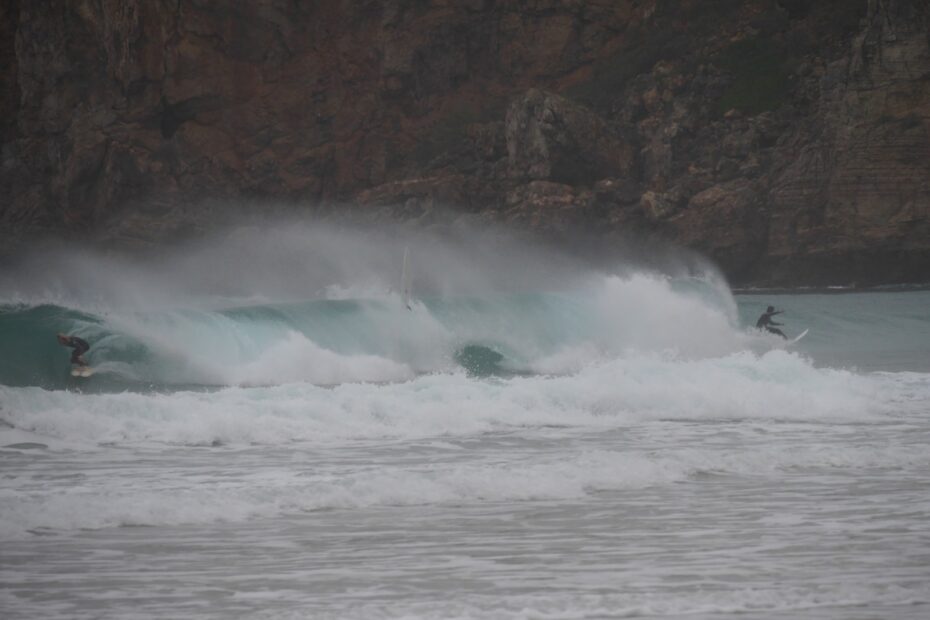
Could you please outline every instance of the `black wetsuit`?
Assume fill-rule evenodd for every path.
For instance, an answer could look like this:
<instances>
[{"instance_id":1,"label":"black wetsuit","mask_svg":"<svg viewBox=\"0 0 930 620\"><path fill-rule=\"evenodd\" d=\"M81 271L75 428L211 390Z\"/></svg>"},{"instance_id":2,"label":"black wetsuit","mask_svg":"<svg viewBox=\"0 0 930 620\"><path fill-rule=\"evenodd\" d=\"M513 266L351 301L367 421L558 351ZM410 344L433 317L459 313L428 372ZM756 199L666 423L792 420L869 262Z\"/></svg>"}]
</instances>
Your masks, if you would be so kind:
<instances>
[{"instance_id":1,"label":"black wetsuit","mask_svg":"<svg viewBox=\"0 0 930 620\"><path fill-rule=\"evenodd\" d=\"M764 329L770 332L781 336L782 338L787 339L787 336L780 330L774 326L781 326L784 324L779 324L772 320L773 316L782 312L778 311L767 312L767 311L761 315L757 322L756 327L759 329Z\"/></svg>"},{"instance_id":2,"label":"black wetsuit","mask_svg":"<svg viewBox=\"0 0 930 620\"><path fill-rule=\"evenodd\" d=\"M87 365L81 358L82 355L89 350L90 346L85 340L75 336L69 336L63 344L66 346L73 348L72 354L69 362L72 364Z\"/></svg>"}]
</instances>

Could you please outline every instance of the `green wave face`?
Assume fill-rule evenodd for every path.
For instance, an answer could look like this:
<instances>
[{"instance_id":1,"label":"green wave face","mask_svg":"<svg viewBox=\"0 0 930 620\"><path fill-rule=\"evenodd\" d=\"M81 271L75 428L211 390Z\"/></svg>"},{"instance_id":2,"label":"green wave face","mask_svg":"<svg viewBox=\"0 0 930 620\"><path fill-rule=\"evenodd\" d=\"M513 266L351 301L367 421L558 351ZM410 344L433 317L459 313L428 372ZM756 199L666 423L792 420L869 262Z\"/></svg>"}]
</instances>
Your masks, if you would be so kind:
<instances>
[{"instance_id":1,"label":"green wave face","mask_svg":"<svg viewBox=\"0 0 930 620\"><path fill-rule=\"evenodd\" d=\"M317 222L285 221L259 226L245 225L147 257L105 256L81 247L46 246L35 250L0 269L0 334L5 359L0 362L0 385L90 390L167 389L194 387L405 381L424 373L466 372L479 376L571 372L586 355L598 359L622 354L629 348L651 351L680 350L691 356L733 351L734 299L713 268L688 258L668 256L668 270L643 272L619 259L586 259L500 231L474 230L466 225L436 235L382 227L371 231ZM86 358L97 372L88 379L71 379L68 366L69 350L56 344L58 331L80 336L92 344ZM696 320L703 326L700 335L688 324ZM409 305L398 291L411 290Z\"/></svg>"},{"instance_id":2,"label":"green wave face","mask_svg":"<svg viewBox=\"0 0 930 620\"><path fill-rule=\"evenodd\" d=\"M476 344L471 344L464 346L455 353L454 358L459 365L467 371L470 375L478 377L486 377L506 374L506 370L501 365L505 359L503 355L490 347Z\"/></svg>"},{"instance_id":3,"label":"green wave face","mask_svg":"<svg viewBox=\"0 0 930 620\"><path fill-rule=\"evenodd\" d=\"M87 391L146 390L282 384L300 382L328 385L350 382L394 382L433 372L462 372L479 377L508 377L521 374L573 372L581 362L619 356L630 350L662 353L673 349L685 357L720 355L746 347L729 312L733 297L713 286L644 276L624 278L609 276L584 289L554 293L532 293L416 299L409 309L397 295L373 299L326 300L256 305L219 309L182 308L147 311L112 310L96 314L54 305L0 305L0 336L8 353L0 362L0 385L37 386L48 389L77 388ZM59 345L55 337L58 331L82 337L92 345L85 357L96 372L92 378L71 378L69 370L70 349Z\"/></svg>"},{"instance_id":4,"label":"green wave face","mask_svg":"<svg viewBox=\"0 0 930 620\"><path fill-rule=\"evenodd\" d=\"M696 358L709 357L745 350L763 352L778 344L748 328L769 302L787 309L781 319L789 336L811 328L798 351L830 365L882 370L925 370L930 359L930 318L925 314L930 292L887 294L749 296L739 297L739 319L732 319L726 309L732 298L708 286L645 278L608 278L602 286L572 292L495 295L416 300L408 310L400 298L319 301L257 305L215 310L190 308L154 311L111 311L96 314L54 305L0 305L0 385L93 391L205 389L234 385L273 385L296 382L330 385L351 382L400 382L428 372L463 372L476 377L510 377L523 374L576 372L581 366L632 352ZM70 349L58 345L56 333L79 335L92 345L85 357L98 372L91 378L70 377Z\"/></svg>"},{"instance_id":5,"label":"green wave face","mask_svg":"<svg viewBox=\"0 0 930 620\"><path fill-rule=\"evenodd\" d=\"M0 362L0 384L55 389L74 387L95 390L277 383L274 376L276 364L285 378L314 380L314 367L348 367L347 380L398 380L426 372L454 370L457 366L480 376L511 373L507 366L522 365L565 342L583 337L577 326L588 322L578 320L586 310L568 298L548 295L525 295L494 299L433 300L417 303L413 311L401 306L397 300L344 300L253 306L212 311L189 309L97 315L58 306L0 306L0 337L9 353ZM80 336L92 345L85 357L97 372L92 379L70 377L69 348L59 345L55 335L60 332ZM339 383L341 377L324 373L322 383ZM261 372L262 365L270 368L270 374ZM308 373L291 372L304 368ZM566 324L557 328L553 322Z\"/></svg>"},{"instance_id":6,"label":"green wave face","mask_svg":"<svg viewBox=\"0 0 930 620\"><path fill-rule=\"evenodd\" d=\"M36 385L52 388L65 387L68 383L70 349L63 348L57 341L56 335L60 332L71 333L76 324L94 325L98 322L95 317L76 311L52 305L42 305L37 307L14 306L0 306L0 340L3 344L4 355L0 359L0 383L12 386Z\"/></svg>"}]
</instances>

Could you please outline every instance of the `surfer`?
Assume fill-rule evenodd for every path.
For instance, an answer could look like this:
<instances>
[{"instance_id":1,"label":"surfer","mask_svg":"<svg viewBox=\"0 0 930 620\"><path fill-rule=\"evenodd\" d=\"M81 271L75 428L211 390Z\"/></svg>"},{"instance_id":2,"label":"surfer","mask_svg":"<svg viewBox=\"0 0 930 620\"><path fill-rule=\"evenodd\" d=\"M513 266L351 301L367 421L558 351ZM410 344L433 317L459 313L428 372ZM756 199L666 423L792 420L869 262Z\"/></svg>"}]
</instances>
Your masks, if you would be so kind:
<instances>
[{"instance_id":1,"label":"surfer","mask_svg":"<svg viewBox=\"0 0 930 620\"><path fill-rule=\"evenodd\" d=\"M60 345L73 348L70 360L71 365L88 366L87 362L83 359L83 354L89 350L90 346L85 340L75 336L68 336L58 332L57 338Z\"/></svg>"},{"instance_id":2,"label":"surfer","mask_svg":"<svg viewBox=\"0 0 930 620\"><path fill-rule=\"evenodd\" d=\"M784 325L776 322L771 318L774 316L783 312L781 311L776 311L773 306L768 306L766 312L761 315L758 320L756 326L759 329L764 329L771 333L776 334L787 340L787 336L775 326L782 326Z\"/></svg>"}]
</instances>

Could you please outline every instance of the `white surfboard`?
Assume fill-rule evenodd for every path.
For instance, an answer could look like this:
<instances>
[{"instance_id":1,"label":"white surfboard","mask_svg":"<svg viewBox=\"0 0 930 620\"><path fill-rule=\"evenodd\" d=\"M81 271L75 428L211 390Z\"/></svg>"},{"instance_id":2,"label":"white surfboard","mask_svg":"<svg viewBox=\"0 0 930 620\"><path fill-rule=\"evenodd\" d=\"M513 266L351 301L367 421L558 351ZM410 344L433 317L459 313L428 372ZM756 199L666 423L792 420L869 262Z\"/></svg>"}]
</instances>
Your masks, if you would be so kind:
<instances>
[{"instance_id":1,"label":"white surfboard","mask_svg":"<svg viewBox=\"0 0 930 620\"><path fill-rule=\"evenodd\" d=\"M71 369L71 375L75 377L89 377L93 375L95 371L94 369L88 366L81 366Z\"/></svg>"},{"instance_id":2,"label":"white surfboard","mask_svg":"<svg viewBox=\"0 0 930 620\"><path fill-rule=\"evenodd\" d=\"M792 345L796 343L804 337L809 331L809 329L806 329L794 338L789 341L785 344Z\"/></svg>"},{"instance_id":3,"label":"white surfboard","mask_svg":"<svg viewBox=\"0 0 930 620\"><path fill-rule=\"evenodd\" d=\"M403 259L403 262L401 278L401 286L403 303L408 308L406 309L411 310L410 297L410 276L408 267L409 263L409 247L405 247Z\"/></svg>"}]
</instances>

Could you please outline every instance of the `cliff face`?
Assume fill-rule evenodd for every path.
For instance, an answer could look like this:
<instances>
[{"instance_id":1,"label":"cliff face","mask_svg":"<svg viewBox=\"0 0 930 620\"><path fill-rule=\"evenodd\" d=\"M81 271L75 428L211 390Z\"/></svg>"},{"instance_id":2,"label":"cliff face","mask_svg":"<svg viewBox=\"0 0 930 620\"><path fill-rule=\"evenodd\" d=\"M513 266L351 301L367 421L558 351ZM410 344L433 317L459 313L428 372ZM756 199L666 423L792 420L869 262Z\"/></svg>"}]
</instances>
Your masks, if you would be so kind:
<instances>
[{"instance_id":1,"label":"cliff face","mask_svg":"<svg viewBox=\"0 0 930 620\"><path fill-rule=\"evenodd\" d=\"M399 217L429 222L445 207L551 234L584 227L603 236L638 235L671 239L709 254L738 282L793 284L924 281L930 271L930 8L925 0L754 0L750 1L402 0L339 1L77 0L63 4L13 1L0 8L0 136L2 151L0 226L10 240L48 232L79 234L125 244L161 240L205 227L216 214L196 205L256 199L254 204L349 205L372 217Z\"/></svg>"}]
</instances>

